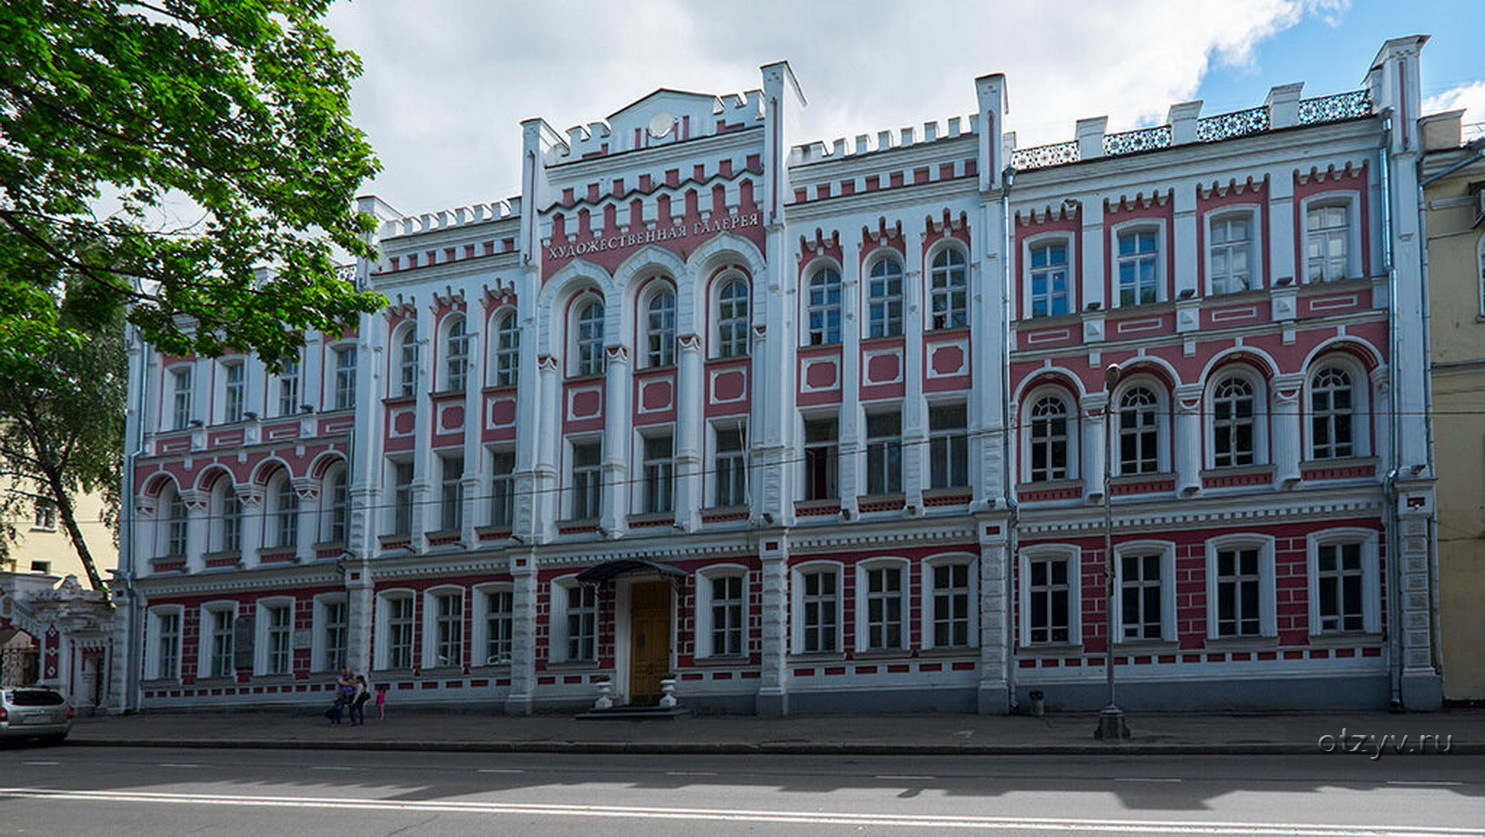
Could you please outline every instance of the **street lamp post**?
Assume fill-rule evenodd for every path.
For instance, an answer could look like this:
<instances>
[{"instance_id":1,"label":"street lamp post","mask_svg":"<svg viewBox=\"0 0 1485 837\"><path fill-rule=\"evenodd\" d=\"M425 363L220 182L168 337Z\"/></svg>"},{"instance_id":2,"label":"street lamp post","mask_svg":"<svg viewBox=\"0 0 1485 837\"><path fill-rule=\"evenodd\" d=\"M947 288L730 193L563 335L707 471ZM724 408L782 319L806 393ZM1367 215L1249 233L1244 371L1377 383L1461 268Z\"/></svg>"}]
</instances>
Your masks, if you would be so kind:
<instances>
[{"instance_id":1,"label":"street lamp post","mask_svg":"<svg viewBox=\"0 0 1485 837\"><path fill-rule=\"evenodd\" d=\"M1106 653L1105 665L1107 694L1107 703L1100 712L1095 733L1095 739L1120 741L1129 737L1130 733L1125 721L1123 710L1117 705L1115 682L1115 640L1118 627L1114 619L1115 605L1118 592L1115 557L1113 549L1112 496L1111 490L1112 461L1116 448L1110 422L1115 390L1123 372L1116 362L1105 368L1105 402L1102 416L1104 436L1104 461L1102 493L1104 517L1104 544L1106 599L1105 615Z\"/></svg>"}]
</instances>

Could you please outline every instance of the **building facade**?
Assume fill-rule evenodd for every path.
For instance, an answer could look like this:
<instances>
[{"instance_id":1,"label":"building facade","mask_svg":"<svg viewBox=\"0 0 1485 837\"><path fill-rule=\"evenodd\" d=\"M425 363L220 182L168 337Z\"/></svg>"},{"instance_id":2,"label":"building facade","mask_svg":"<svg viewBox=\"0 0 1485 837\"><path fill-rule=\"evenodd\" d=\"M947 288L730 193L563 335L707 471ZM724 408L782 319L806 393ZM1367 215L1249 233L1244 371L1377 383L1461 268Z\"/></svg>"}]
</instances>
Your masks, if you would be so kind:
<instances>
[{"instance_id":1,"label":"building facade","mask_svg":"<svg viewBox=\"0 0 1485 837\"><path fill-rule=\"evenodd\" d=\"M1427 274L1432 355L1433 434L1438 470L1438 525L1441 646L1445 695L1450 702L1477 703L1485 700L1485 616L1477 605L1485 591L1485 485L1480 478L1480 463L1485 461L1485 436L1481 433L1480 415L1485 403L1485 201L1485 141L1461 142L1461 111L1425 118L1426 155L1422 166L1422 213L1426 222Z\"/></svg>"},{"instance_id":2,"label":"building facade","mask_svg":"<svg viewBox=\"0 0 1485 837\"><path fill-rule=\"evenodd\" d=\"M387 295L389 306L346 335L311 334L300 361L270 375L251 358L172 358L135 346L127 580L135 681L122 686L139 707L302 701L328 691L329 672L348 662L407 701L482 705L514 713L591 703L602 686L633 703L655 699L667 679L691 706L761 714L919 709L1005 713L1038 689L1052 708L1103 705L1106 655L1114 658L1121 704L1132 708L1437 707L1431 469L1420 381L1427 366L1417 212L1402 211L1416 191L1419 37L1386 44L1361 90L1309 100L1288 85L1248 112L1201 117L1199 102L1173 106L1167 126L1109 135L1103 118L1079 121L1074 141L1022 150L1008 130L1004 76L975 79L974 115L912 129L795 146L791 130L803 97L787 63L762 67L762 89L725 97L661 90L600 121L559 134L540 119L525 121L521 196L507 201L406 218L372 197L362 207L382 218L379 259L356 264L354 282Z\"/></svg>"}]
</instances>

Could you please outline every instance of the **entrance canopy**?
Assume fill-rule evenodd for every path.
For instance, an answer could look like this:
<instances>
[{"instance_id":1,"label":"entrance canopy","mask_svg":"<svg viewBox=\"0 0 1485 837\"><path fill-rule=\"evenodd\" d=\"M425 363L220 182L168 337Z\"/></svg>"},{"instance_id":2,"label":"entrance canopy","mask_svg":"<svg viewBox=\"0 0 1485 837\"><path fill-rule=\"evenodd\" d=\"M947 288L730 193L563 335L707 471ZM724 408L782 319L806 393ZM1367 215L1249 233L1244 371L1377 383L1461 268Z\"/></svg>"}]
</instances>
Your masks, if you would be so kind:
<instances>
[{"instance_id":1,"label":"entrance canopy","mask_svg":"<svg viewBox=\"0 0 1485 837\"><path fill-rule=\"evenodd\" d=\"M606 562L589 568L579 573L576 578L580 584L597 584L628 573L656 573L665 577L683 577L688 574L679 568L666 564L638 559L620 559Z\"/></svg>"}]
</instances>

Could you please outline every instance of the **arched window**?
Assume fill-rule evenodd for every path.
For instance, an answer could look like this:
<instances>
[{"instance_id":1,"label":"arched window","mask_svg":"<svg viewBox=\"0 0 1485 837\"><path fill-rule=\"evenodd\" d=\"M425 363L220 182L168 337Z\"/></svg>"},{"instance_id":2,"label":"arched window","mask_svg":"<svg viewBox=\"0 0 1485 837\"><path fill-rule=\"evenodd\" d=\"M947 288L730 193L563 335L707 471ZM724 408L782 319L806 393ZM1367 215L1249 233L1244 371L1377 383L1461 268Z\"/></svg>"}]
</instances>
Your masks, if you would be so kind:
<instances>
[{"instance_id":1,"label":"arched window","mask_svg":"<svg viewBox=\"0 0 1485 837\"><path fill-rule=\"evenodd\" d=\"M508 311L498 319L495 358L495 386L500 387L516 386L518 379L520 334L515 312Z\"/></svg>"},{"instance_id":2,"label":"arched window","mask_svg":"<svg viewBox=\"0 0 1485 837\"><path fill-rule=\"evenodd\" d=\"M323 479L321 495L324 499L320 537L322 542L343 544L347 542L348 516L347 473L345 464L335 464L328 469Z\"/></svg>"},{"instance_id":3,"label":"arched window","mask_svg":"<svg viewBox=\"0 0 1485 837\"><path fill-rule=\"evenodd\" d=\"M672 366L675 362L676 328L676 295L668 290L662 290L651 297L648 304L646 332L646 367Z\"/></svg>"},{"instance_id":4,"label":"arched window","mask_svg":"<svg viewBox=\"0 0 1485 837\"><path fill-rule=\"evenodd\" d=\"M748 355L748 335L750 315L749 285L742 278L729 280L723 287L718 297L718 314L717 357L739 357Z\"/></svg>"},{"instance_id":5,"label":"arched window","mask_svg":"<svg viewBox=\"0 0 1485 837\"><path fill-rule=\"evenodd\" d=\"M449 325L446 340L446 391L456 391L465 389L468 381L469 355L469 339L467 335L465 318L459 317Z\"/></svg>"},{"instance_id":6,"label":"arched window","mask_svg":"<svg viewBox=\"0 0 1485 837\"><path fill-rule=\"evenodd\" d=\"M158 553L161 557L184 558L187 550L188 510L184 499L173 484L161 491L160 507L164 512L160 529L160 540L158 546Z\"/></svg>"},{"instance_id":7,"label":"arched window","mask_svg":"<svg viewBox=\"0 0 1485 837\"><path fill-rule=\"evenodd\" d=\"M1117 462L1117 472L1122 475L1145 474L1156 473L1159 469L1159 431L1158 400L1154 392L1144 387L1134 387L1124 393L1119 402L1119 458Z\"/></svg>"},{"instance_id":8,"label":"arched window","mask_svg":"<svg viewBox=\"0 0 1485 837\"><path fill-rule=\"evenodd\" d=\"M903 272L901 263L895 258L889 257L878 260L871 269L869 278L868 301L869 336L874 338L901 336L903 329Z\"/></svg>"},{"instance_id":9,"label":"arched window","mask_svg":"<svg viewBox=\"0 0 1485 837\"><path fill-rule=\"evenodd\" d=\"M1066 479L1069 475L1069 410L1066 401L1056 396L1044 396L1037 400L1031 410L1030 435L1030 481L1037 482Z\"/></svg>"},{"instance_id":10,"label":"arched window","mask_svg":"<svg viewBox=\"0 0 1485 837\"><path fill-rule=\"evenodd\" d=\"M1218 382L1212 391L1212 447L1215 467L1240 467L1254 464L1257 456L1256 423L1256 395L1254 386L1249 380L1238 376L1228 376Z\"/></svg>"},{"instance_id":11,"label":"arched window","mask_svg":"<svg viewBox=\"0 0 1485 837\"><path fill-rule=\"evenodd\" d=\"M963 327L967 325L967 285L966 262L963 252L956 248L943 249L934 259L930 270L932 329L939 329Z\"/></svg>"},{"instance_id":12,"label":"arched window","mask_svg":"<svg viewBox=\"0 0 1485 837\"><path fill-rule=\"evenodd\" d=\"M419 371L419 351L415 325L409 325L402 331L398 344L398 386L397 395L410 396L417 394Z\"/></svg>"},{"instance_id":13,"label":"arched window","mask_svg":"<svg viewBox=\"0 0 1485 837\"><path fill-rule=\"evenodd\" d=\"M582 308L577 318L576 361L576 375L595 375L603 372L604 326L605 307L602 302L590 301Z\"/></svg>"},{"instance_id":14,"label":"arched window","mask_svg":"<svg viewBox=\"0 0 1485 837\"><path fill-rule=\"evenodd\" d=\"M287 472L282 470L270 481L267 496L267 506L268 514L266 518L263 543L266 547L285 550L292 549L297 545L299 504L298 497Z\"/></svg>"},{"instance_id":15,"label":"arched window","mask_svg":"<svg viewBox=\"0 0 1485 837\"><path fill-rule=\"evenodd\" d=\"M241 544L242 505L229 477L220 477L214 487L212 500L213 512L212 551L227 554L240 552Z\"/></svg>"},{"instance_id":16,"label":"arched window","mask_svg":"<svg viewBox=\"0 0 1485 837\"><path fill-rule=\"evenodd\" d=\"M841 278L838 271L830 267L824 267L814 272L809 283L807 319L809 344L814 346L841 343Z\"/></svg>"},{"instance_id":17,"label":"arched window","mask_svg":"<svg viewBox=\"0 0 1485 837\"><path fill-rule=\"evenodd\" d=\"M1351 375L1343 368L1334 365L1324 367L1314 375L1310 385L1311 459L1347 458L1355 455L1355 420L1357 415Z\"/></svg>"}]
</instances>

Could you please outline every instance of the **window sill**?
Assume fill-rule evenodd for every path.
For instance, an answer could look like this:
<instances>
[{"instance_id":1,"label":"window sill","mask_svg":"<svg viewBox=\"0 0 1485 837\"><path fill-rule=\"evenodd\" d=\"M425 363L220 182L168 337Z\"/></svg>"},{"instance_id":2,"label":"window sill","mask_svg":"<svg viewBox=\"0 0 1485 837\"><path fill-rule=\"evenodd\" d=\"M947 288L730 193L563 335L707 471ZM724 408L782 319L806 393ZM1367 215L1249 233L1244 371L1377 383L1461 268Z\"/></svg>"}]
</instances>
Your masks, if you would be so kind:
<instances>
[{"instance_id":1,"label":"window sill","mask_svg":"<svg viewBox=\"0 0 1485 837\"><path fill-rule=\"evenodd\" d=\"M674 511L631 514L626 519L627 526L641 528L648 528L672 524L675 519Z\"/></svg>"},{"instance_id":2,"label":"window sill","mask_svg":"<svg viewBox=\"0 0 1485 837\"><path fill-rule=\"evenodd\" d=\"M1385 640L1385 634L1360 631L1355 632L1331 632L1320 634L1310 634L1309 639L1309 646L1316 647L1349 646L1359 643L1368 644L1379 643Z\"/></svg>"},{"instance_id":3,"label":"window sill","mask_svg":"<svg viewBox=\"0 0 1485 837\"><path fill-rule=\"evenodd\" d=\"M595 658L590 660L575 660L547 661L545 667L545 671L590 671L599 667L598 661Z\"/></svg>"},{"instance_id":4,"label":"window sill","mask_svg":"<svg viewBox=\"0 0 1485 837\"><path fill-rule=\"evenodd\" d=\"M1085 653L1082 643L1041 643L1039 644L1022 645L1017 648L1019 653L1051 657L1070 657L1081 656Z\"/></svg>"},{"instance_id":5,"label":"window sill","mask_svg":"<svg viewBox=\"0 0 1485 837\"><path fill-rule=\"evenodd\" d=\"M1279 647L1278 637L1274 636L1242 636L1240 637L1222 637L1216 638L1208 637L1204 643L1204 648L1208 650L1237 651L1250 650L1270 650Z\"/></svg>"},{"instance_id":6,"label":"window sill","mask_svg":"<svg viewBox=\"0 0 1485 837\"><path fill-rule=\"evenodd\" d=\"M1113 647L1117 653L1132 654L1169 654L1176 653L1181 650L1179 642L1170 642L1162 640L1127 640L1115 642Z\"/></svg>"},{"instance_id":7,"label":"window sill","mask_svg":"<svg viewBox=\"0 0 1485 837\"><path fill-rule=\"evenodd\" d=\"M789 654L787 660L789 664L804 663L847 662L847 657L844 652L802 652Z\"/></svg>"},{"instance_id":8,"label":"window sill","mask_svg":"<svg viewBox=\"0 0 1485 837\"><path fill-rule=\"evenodd\" d=\"M964 646L947 646L921 649L916 655L921 658L938 658L971 657L978 656L979 647L966 645Z\"/></svg>"},{"instance_id":9,"label":"window sill","mask_svg":"<svg viewBox=\"0 0 1485 837\"><path fill-rule=\"evenodd\" d=\"M568 385L599 382L605 381L606 376L606 372L597 372L595 373L590 373L567 376L564 381Z\"/></svg>"},{"instance_id":10,"label":"window sill","mask_svg":"<svg viewBox=\"0 0 1485 837\"><path fill-rule=\"evenodd\" d=\"M723 667L732 668L752 664L752 658L747 655L715 655L704 657L695 657L693 663L694 667Z\"/></svg>"},{"instance_id":11,"label":"window sill","mask_svg":"<svg viewBox=\"0 0 1485 837\"><path fill-rule=\"evenodd\" d=\"M908 659L912 652L910 648L876 648L859 650L852 655L852 660L867 660Z\"/></svg>"},{"instance_id":12,"label":"window sill","mask_svg":"<svg viewBox=\"0 0 1485 837\"><path fill-rule=\"evenodd\" d=\"M405 394L393 396L389 396L382 399L384 406L390 407L405 406L414 404L417 399L417 393L412 394Z\"/></svg>"}]
</instances>

